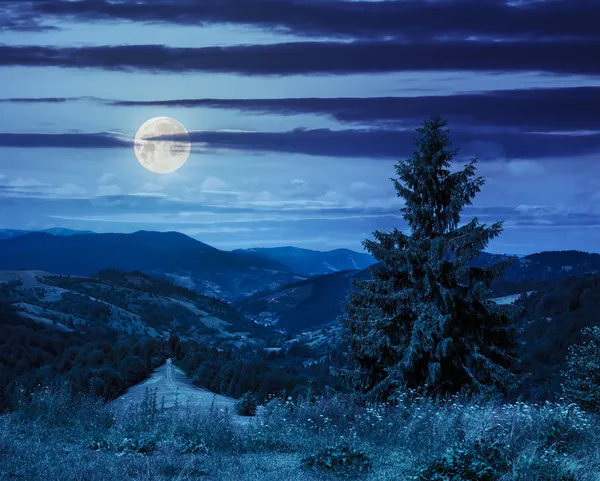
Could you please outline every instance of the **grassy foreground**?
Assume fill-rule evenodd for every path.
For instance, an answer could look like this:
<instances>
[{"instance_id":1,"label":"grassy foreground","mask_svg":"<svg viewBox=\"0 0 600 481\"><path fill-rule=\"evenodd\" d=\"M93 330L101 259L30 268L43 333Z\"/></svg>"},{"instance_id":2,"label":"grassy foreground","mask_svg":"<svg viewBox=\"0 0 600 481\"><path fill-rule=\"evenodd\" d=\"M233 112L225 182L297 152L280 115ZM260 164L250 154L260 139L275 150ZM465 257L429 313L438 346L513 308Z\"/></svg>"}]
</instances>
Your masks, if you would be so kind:
<instances>
[{"instance_id":1,"label":"grassy foreground","mask_svg":"<svg viewBox=\"0 0 600 481\"><path fill-rule=\"evenodd\" d=\"M425 399L406 399L397 406L375 406L360 409L343 397L297 401L274 399L267 404L263 418L243 427L232 422L231 413L209 406L201 410L192 410L186 405L164 411L151 392L139 407L128 413L115 415L100 401L87 398L73 398L67 388L40 389L14 412L0 417L0 480L55 481L180 480L310 480L355 477L359 479L392 481L413 480L591 481L600 479L600 433L598 419L573 405L553 404L536 405L454 400L442 402Z\"/></svg>"}]
</instances>

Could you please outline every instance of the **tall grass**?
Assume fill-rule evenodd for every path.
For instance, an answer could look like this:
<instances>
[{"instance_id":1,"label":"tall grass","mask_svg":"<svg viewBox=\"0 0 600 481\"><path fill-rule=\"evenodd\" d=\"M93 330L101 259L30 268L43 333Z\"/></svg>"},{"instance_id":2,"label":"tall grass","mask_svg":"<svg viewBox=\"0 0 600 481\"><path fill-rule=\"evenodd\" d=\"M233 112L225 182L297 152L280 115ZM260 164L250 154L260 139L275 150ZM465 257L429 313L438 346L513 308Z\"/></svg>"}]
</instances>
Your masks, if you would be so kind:
<instances>
[{"instance_id":1,"label":"tall grass","mask_svg":"<svg viewBox=\"0 0 600 481\"><path fill-rule=\"evenodd\" d=\"M481 399L452 399L444 401L407 397L394 406L384 404L359 407L343 396L296 400L274 398L268 402L258 417L242 424L240 417L209 405L197 409L185 404L175 409L163 409L154 391L147 391L144 402L126 412L116 412L96 399L76 396L65 385L52 388L42 388L29 396L23 396L16 411L0 417L0 479L59 481L132 480L312 480L355 475L360 479L395 481L409 480L590 481L600 480L600 437L598 418L582 411L574 404L548 403L537 405L521 403L508 404Z\"/></svg>"}]
</instances>

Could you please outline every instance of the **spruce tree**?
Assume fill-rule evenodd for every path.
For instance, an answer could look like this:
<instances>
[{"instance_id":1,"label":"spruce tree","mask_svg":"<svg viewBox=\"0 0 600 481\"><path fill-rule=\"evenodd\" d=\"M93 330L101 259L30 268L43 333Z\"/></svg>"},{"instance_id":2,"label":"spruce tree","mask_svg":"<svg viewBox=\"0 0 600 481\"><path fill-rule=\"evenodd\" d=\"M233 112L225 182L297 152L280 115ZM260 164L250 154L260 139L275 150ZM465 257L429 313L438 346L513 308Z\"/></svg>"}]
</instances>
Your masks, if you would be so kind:
<instances>
[{"instance_id":1,"label":"spruce tree","mask_svg":"<svg viewBox=\"0 0 600 481\"><path fill-rule=\"evenodd\" d=\"M455 393L465 389L479 391L506 388L516 380L513 351L515 346L510 323L518 311L510 306L501 306L487 300L492 280L500 276L512 261L512 257L487 268L473 267L472 262L502 230L502 221L490 225L480 224L477 218L460 226L460 213L472 200L485 182L481 177L474 177L477 159L470 160L461 171L450 172L451 161L459 150L451 150L446 121L434 116L417 129L416 147L411 158L396 163L397 179L392 179L398 196L406 201L401 211L412 232L408 236L396 228L390 232L374 231L375 240L366 240L362 244L378 262L371 269L372 280L353 280L355 289L350 292L345 303L345 313L339 319L342 326L342 340L347 349L348 365L337 372L365 399L388 400L401 391L408 389L437 394Z\"/></svg>"}]
</instances>

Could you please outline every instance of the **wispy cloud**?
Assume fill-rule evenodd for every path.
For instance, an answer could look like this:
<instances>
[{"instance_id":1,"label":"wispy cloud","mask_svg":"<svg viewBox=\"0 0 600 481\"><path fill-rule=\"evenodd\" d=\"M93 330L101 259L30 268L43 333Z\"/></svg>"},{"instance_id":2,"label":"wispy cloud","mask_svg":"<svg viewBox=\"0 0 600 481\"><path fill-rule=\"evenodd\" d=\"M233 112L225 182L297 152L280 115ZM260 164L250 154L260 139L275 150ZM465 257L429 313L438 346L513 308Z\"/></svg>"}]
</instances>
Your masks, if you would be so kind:
<instances>
[{"instance_id":1,"label":"wispy cloud","mask_svg":"<svg viewBox=\"0 0 600 481\"><path fill-rule=\"evenodd\" d=\"M600 87L574 87L569 88L524 89L476 92L467 94L400 97L306 98L210 99L206 98L188 99L149 100L145 101L127 100L93 99L99 104L116 107L132 107L203 108L226 109L249 113L287 115L308 114L328 116L342 123L367 124L371 125L413 127L423 118L434 112L444 116L453 126L525 129L533 131L574 131L598 129L597 114L600 110ZM52 103L57 104L82 100L89 101L90 97L66 98L0 98L0 103ZM528 111L526 117L520 114Z\"/></svg>"},{"instance_id":2,"label":"wispy cloud","mask_svg":"<svg viewBox=\"0 0 600 481\"><path fill-rule=\"evenodd\" d=\"M426 116L436 113L447 119L453 127L469 128L524 129L531 131L569 131L598 130L598 113L600 109L600 87L573 87L505 90L476 92L466 94L395 97L273 98L239 99L213 99L209 98L152 100L117 100L94 98L97 103L111 107L209 108L234 110L247 113L284 115L289 116L304 114L327 116L343 123L379 126L414 128ZM66 98L0 98L0 103L47 103L58 104L93 100L88 97Z\"/></svg>"},{"instance_id":3,"label":"wispy cloud","mask_svg":"<svg viewBox=\"0 0 600 481\"><path fill-rule=\"evenodd\" d=\"M0 46L0 66L48 66L72 68L88 68L127 71L143 71L173 73L182 72L206 72L233 73L243 75L333 75L411 71L449 71L514 72L535 71L568 74L600 74L600 64L594 60L600 47L600 39L587 41L535 42L488 42L456 41L413 43L362 41L348 43L340 42L295 42L266 45L249 45L222 47L176 48L163 45L128 45L60 48L44 46Z\"/></svg>"},{"instance_id":4,"label":"wispy cloud","mask_svg":"<svg viewBox=\"0 0 600 481\"><path fill-rule=\"evenodd\" d=\"M280 132L198 131L189 131L189 138L199 151L217 153L221 150L254 153L280 152L316 156L346 158L396 159L410 155L413 149L414 132L409 130L377 129L352 129L342 130L320 129L295 129L290 131ZM587 155L600 152L600 133L577 135L508 132L486 133L453 130L452 137L454 144L462 149L461 154L465 156L477 156L483 161L504 160L508 158L525 158L532 159ZM117 133L71 133L51 134L29 133L0 133L0 146L30 148L132 148L134 140ZM177 140L177 136L161 136L156 139Z\"/></svg>"},{"instance_id":5,"label":"wispy cloud","mask_svg":"<svg viewBox=\"0 0 600 481\"><path fill-rule=\"evenodd\" d=\"M579 0L558 0L534 2L510 2L502 0L452 0L442 1L405 0L371 1L322 0L214 0L203 1L191 0L170 1L166 0L141 0L134 2L116 2L108 0L4 0L4 28L30 30L51 28L57 21L68 20L81 22L115 20L135 22L201 26L212 24L230 24L256 27L284 34L338 38L394 38L407 40L455 37L469 38L478 37L519 39L576 38L598 38L600 34L597 29L600 6L595 2Z\"/></svg>"}]
</instances>

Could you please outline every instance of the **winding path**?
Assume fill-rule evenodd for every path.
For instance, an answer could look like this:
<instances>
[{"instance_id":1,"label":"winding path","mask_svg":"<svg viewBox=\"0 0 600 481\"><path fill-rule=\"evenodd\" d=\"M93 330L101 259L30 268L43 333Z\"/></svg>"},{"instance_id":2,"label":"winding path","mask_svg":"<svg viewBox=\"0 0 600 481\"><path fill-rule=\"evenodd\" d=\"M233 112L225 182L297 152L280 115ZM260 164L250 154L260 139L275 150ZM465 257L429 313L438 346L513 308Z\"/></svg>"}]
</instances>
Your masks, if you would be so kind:
<instances>
[{"instance_id":1,"label":"winding path","mask_svg":"<svg viewBox=\"0 0 600 481\"><path fill-rule=\"evenodd\" d=\"M156 390L156 396L158 407L164 404L164 408L171 408L177 404L184 405L188 403L193 407L202 409L210 407L213 403L216 408L225 410L226 409L233 414L234 419L237 423L246 424L253 418L235 415L235 399L217 394L205 389L194 386L186 374L168 359L165 364L156 369L148 379L132 387L123 395L111 402L111 406L118 411L124 411L143 400L147 389Z\"/></svg>"}]
</instances>

